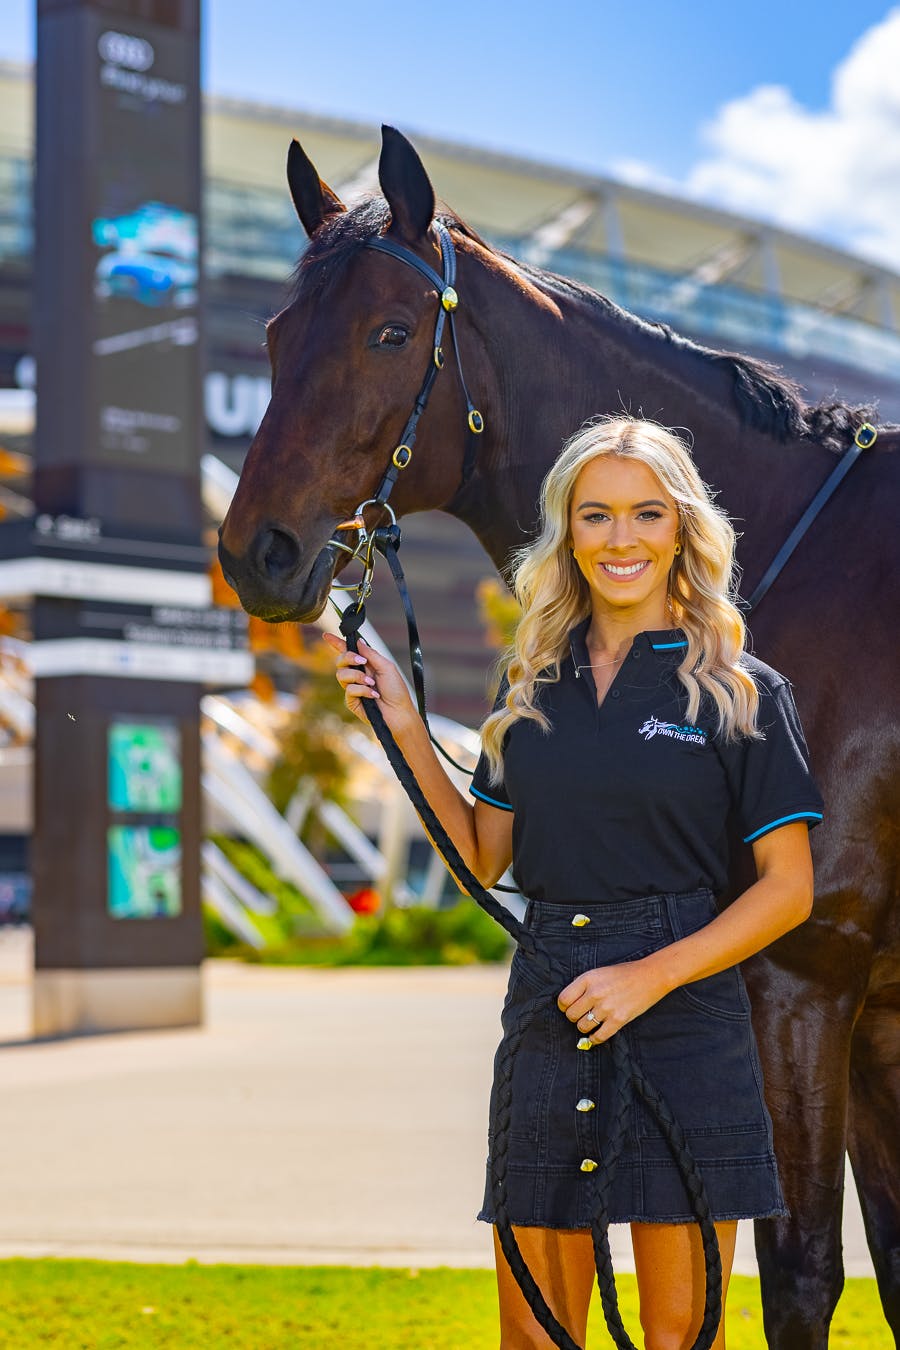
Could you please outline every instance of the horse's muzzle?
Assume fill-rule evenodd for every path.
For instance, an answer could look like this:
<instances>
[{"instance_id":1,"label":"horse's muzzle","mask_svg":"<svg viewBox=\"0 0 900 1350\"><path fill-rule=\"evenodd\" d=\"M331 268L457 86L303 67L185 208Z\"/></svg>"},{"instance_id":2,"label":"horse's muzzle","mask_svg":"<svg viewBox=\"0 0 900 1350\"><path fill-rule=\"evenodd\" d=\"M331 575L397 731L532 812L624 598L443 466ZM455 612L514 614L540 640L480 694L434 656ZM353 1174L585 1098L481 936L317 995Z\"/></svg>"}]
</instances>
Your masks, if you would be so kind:
<instances>
[{"instance_id":1,"label":"horse's muzzle","mask_svg":"<svg viewBox=\"0 0 900 1350\"><path fill-rule=\"evenodd\" d=\"M224 577L237 594L243 608L250 614L270 622L311 622L318 618L326 604L335 568L335 552L328 544L314 556L310 565L297 537L280 527L261 530L243 559L232 555L220 539L218 551Z\"/></svg>"}]
</instances>

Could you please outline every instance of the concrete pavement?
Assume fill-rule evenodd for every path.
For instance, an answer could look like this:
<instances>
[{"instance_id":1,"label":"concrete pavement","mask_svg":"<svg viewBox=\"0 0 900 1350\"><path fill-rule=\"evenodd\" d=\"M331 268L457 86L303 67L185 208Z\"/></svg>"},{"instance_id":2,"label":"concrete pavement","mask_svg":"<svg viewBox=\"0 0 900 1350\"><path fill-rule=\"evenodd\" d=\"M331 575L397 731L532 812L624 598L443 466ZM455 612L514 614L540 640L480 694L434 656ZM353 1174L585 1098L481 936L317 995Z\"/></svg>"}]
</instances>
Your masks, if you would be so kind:
<instances>
[{"instance_id":1,"label":"concrete pavement","mask_svg":"<svg viewBox=\"0 0 900 1350\"><path fill-rule=\"evenodd\" d=\"M201 1029L106 1036L35 1044L28 1041L30 935L0 931L0 1257L54 1254L128 1260L491 1266L491 1231L473 1219L481 1200L489 1084L506 974L498 967L326 971L253 967L215 960L206 964L206 1025ZM872 1275L855 1195L848 1194L844 1241L848 1275ZM750 1225L741 1225L736 1269L755 1274ZM618 1269L631 1268L628 1229L616 1225L612 1252Z\"/></svg>"}]
</instances>

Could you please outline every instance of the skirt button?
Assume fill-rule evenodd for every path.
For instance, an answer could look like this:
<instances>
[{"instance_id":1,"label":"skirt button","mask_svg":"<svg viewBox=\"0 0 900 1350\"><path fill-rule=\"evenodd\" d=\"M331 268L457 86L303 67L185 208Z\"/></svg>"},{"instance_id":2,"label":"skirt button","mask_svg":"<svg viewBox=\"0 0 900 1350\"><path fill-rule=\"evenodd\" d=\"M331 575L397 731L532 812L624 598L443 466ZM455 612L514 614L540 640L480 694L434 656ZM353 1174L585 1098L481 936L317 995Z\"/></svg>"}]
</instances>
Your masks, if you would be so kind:
<instances>
[{"instance_id":1,"label":"skirt button","mask_svg":"<svg viewBox=\"0 0 900 1350\"><path fill-rule=\"evenodd\" d=\"M594 1159L586 1158L580 1163L580 1170L587 1173L592 1172L598 1167L598 1163Z\"/></svg>"},{"instance_id":2,"label":"skirt button","mask_svg":"<svg viewBox=\"0 0 900 1350\"><path fill-rule=\"evenodd\" d=\"M584 1051L591 1050L595 1045L589 1037L580 1037L576 1043L576 1049Z\"/></svg>"},{"instance_id":3,"label":"skirt button","mask_svg":"<svg viewBox=\"0 0 900 1350\"><path fill-rule=\"evenodd\" d=\"M588 1098L582 1098L577 1102L575 1110L585 1113L594 1109L596 1105L594 1101Z\"/></svg>"},{"instance_id":4,"label":"skirt button","mask_svg":"<svg viewBox=\"0 0 900 1350\"><path fill-rule=\"evenodd\" d=\"M591 921L589 917L582 913L578 913L571 919L571 926L578 928L588 925Z\"/></svg>"}]
</instances>

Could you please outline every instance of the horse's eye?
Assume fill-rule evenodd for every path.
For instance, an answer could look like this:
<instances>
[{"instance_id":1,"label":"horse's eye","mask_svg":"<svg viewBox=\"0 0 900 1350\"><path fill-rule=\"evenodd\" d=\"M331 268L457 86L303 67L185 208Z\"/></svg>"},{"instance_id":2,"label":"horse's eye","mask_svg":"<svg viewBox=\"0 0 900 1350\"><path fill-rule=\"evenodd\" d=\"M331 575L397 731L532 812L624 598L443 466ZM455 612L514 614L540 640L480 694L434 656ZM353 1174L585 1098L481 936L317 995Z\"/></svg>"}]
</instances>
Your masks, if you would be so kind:
<instances>
[{"instance_id":1,"label":"horse's eye","mask_svg":"<svg viewBox=\"0 0 900 1350\"><path fill-rule=\"evenodd\" d=\"M378 338L378 344L383 346L402 347L406 342L409 335L408 330L399 325L387 325L381 331Z\"/></svg>"}]
</instances>

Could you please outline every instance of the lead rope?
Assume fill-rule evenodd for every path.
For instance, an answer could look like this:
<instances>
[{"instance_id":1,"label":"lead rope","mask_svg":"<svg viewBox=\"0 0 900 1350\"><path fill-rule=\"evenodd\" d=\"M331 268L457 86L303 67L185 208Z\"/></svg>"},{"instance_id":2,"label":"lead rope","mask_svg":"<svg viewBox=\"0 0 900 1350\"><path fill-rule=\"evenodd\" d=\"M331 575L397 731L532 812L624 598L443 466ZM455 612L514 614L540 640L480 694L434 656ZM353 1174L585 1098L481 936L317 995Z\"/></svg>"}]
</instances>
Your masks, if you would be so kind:
<instances>
[{"instance_id":1,"label":"lead rope","mask_svg":"<svg viewBox=\"0 0 900 1350\"><path fill-rule=\"evenodd\" d=\"M706 1287L703 1321L692 1350L711 1350L721 1319L722 1271L718 1242L702 1177L683 1132L667 1104L630 1054L622 1031L596 1049L606 1049L612 1063L614 1089L613 1118L594 1180L594 1212L591 1228L600 1295L607 1327L618 1350L637 1350L624 1327L619 1309L608 1237L608 1207L616 1166L624 1144L628 1117L635 1090L643 1098L663 1134L691 1200L691 1206L699 1225L704 1252ZM499 1049L495 1128L489 1163L492 1195L500 1244L512 1272L536 1319L560 1350L583 1350L552 1313L521 1252L505 1205L512 1095L512 1065L521 1040L536 1015L557 1001L553 992L533 997L504 1036ZM555 989L569 982L569 974L542 949L532 934L474 877L424 795L374 699L362 701L368 720L396 775L451 873L476 903L508 932L529 960L533 961ZM343 611L339 626L350 651L358 652L358 633L365 620L365 605L360 599ZM382 549L388 557L395 544L387 539Z\"/></svg>"}]
</instances>

